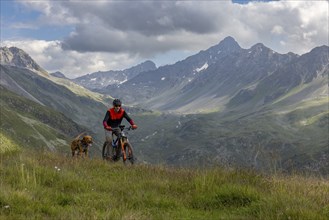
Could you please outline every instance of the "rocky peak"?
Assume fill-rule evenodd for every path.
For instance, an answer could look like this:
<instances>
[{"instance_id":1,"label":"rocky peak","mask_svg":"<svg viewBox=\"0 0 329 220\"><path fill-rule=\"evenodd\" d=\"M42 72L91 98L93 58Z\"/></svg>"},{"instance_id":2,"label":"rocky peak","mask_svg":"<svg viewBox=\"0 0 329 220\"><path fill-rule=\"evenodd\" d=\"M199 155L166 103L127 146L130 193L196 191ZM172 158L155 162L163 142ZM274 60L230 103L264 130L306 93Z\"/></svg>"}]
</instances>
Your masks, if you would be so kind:
<instances>
[{"instance_id":1,"label":"rocky peak","mask_svg":"<svg viewBox=\"0 0 329 220\"><path fill-rule=\"evenodd\" d=\"M0 50L0 63L3 64L8 65L10 64L12 59L13 59L13 55L9 49L8 47L1 47Z\"/></svg>"},{"instance_id":2,"label":"rocky peak","mask_svg":"<svg viewBox=\"0 0 329 220\"><path fill-rule=\"evenodd\" d=\"M228 36L228 37L225 38L216 45L210 48L209 47L209 51L213 52L214 50L216 53L227 52L233 52L241 49L241 48L238 43L237 43L233 37Z\"/></svg>"},{"instance_id":3,"label":"rocky peak","mask_svg":"<svg viewBox=\"0 0 329 220\"><path fill-rule=\"evenodd\" d=\"M309 52L308 54L311 56L323 56L328 62L329 56L329 47L325 45L317 47L316 47Z\"/></svg>"},{"instance_id":4,"label":"rocky peak","mask_svg":"<svg viewBox=\"0 0 329 220\"><path fill-rule=\"evenodd\" d=\"M250 51L254 52L258 54L263 53L268 53L270 52L275 53L274 51L267 47L263 44L262 43L258 43L254 45L250 48Z\"/></svg>"},{"instance_id":5,"label":"rocky peak","mask_svg":"<svg viewBox=\"0 0 329 220\"><path fill-rule=\"evenodd\" d=\"M301 74L305 79L306 83L312 80L320 75L326 76L329 72L329 47L327 46L321 46L313 49L308 53L302 55L294 64L299 70L299 74Z\"/></svg>"},{"instance_id":6,"label":"rocky peak","mask_svg":"<svg viewBox=\"0 0 329 220\"><path fill-rule=\"evenodd\" d=\"M149 60L148 60L144 62L132 67L128 69L122 71L128 72L131 71L131 72L135 72L137 73L146 71L155 70L157 68L154 62L153 62Z\"/></svg>"},{"instance_id":7,"label":"rocky peak","mask_svg":"<svg viewBox=\"0 0 329 220\"><path fill-rule=\"evenodd\" d=\"M23 50L16 47L9 47L11 48L5 47L1 47L0 50L0 63L3 65L7 65L14 66L22 68L25 68L36 71L46 74L47 72L42 68Z\"/></svg>"},{"instance_id":8,"label":"rocky peak","mask_svg":"<svg viewBox=\"0 0 329 220\"><path fill-rule=\"evenodd\" d=\"M219 41L221 42L217 45L223 47L223 48L227 47L225 48L236 48L240 49L241 48L237 42L233 37L229 36L225 38L221 41Z\"/></svg>"}]
</instances>

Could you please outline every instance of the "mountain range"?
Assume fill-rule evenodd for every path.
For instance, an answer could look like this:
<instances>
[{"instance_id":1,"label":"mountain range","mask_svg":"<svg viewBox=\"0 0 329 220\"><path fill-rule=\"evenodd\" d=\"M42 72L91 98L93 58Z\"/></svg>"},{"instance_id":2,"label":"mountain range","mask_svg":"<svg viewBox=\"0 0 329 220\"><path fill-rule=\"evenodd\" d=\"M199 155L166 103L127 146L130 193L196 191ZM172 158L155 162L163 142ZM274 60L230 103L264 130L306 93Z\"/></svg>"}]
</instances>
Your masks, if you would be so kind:
<instances>
[{"instance_id":1,"label":"mountain range","mask_svg":"<svg viewBox=\"0 0 329 220\"><path fill-rule=\"evenodd\" d=\"M146 61L142 63L128 69L115 71L112 70L108 71L101 71L89 74L73 79L74 82L83 86L91 90L96 90L97 92L97 89L105 87L109 85L117 84L121 84L129 80L137 75L141 72L154 70L156 69L156 65L151 61Z\"/></svg>"},{"instance_id":2,"label":"mountain range","mask_svg":"<svg viewBox=\"0 0 329 220\"><path fill-rule=\"evenodd\" d=\"M227 37L218 44L174 64L161 67L155 70L146 71L127 81L118 85L110 85L98 91L103 93L122 98L133 104L138 104L162 111L167 110L182 113L191 113L228 110L233 107L249 104L254 107L269 104L298 86L306 87L294 95L295 100L299 94L305 90L316 90L325 96L327 95L328 53L328 47L324 46L316 48L308 53L301 56L292 53L284 54L279 54L259 43L248 49L242 49L232 37ZM309 91L308 94L319 94L315 91ZM262 94L266 89L266 94L260 96L257 94ZM305 98L300 94L300 100Z\"/></svg>"},{"instance_id":3,"label":"mountain range","mask_svg":"<svg viewBox=\"0 0 329 220\"><path fill-rule=\"evenodd\" d=\"M188 166L208 166L212 165L252 167L263 170L306 170L329 174L329 151L328 128L329 121L328 98L329 46L320 46L303 55L299 55L292 53L280 54L259 43L245 50L231 37L227 37L218 44L174 64L157 67L151 61L120 71L97 72L71 80L67 79L64 74L49 74L39 68L35 69L27 56L19 56L27 62L11 60L19 49L1 48L1 84L6 90L40 105L59 112L69 119L93 132L98 142L102 143L103 133L100 124L112 97L117 97L123 100L124 106L139 126L138 131L130 133L139 161L150 163L161 163Z\"/></svg>"}]
</instances>

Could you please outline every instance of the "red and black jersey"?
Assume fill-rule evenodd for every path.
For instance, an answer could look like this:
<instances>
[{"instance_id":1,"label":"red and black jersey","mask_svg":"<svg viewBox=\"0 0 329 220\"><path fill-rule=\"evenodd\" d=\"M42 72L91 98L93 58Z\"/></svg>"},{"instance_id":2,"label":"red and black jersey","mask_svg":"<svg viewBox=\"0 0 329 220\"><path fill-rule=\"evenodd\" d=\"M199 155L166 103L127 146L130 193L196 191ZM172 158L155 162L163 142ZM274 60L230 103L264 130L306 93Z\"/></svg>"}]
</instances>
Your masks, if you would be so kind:
<instances>
[{"instance_id":1,"label":"red and black jersey","mask_svg":"<svg viewBox=\"0 0 329 220\"><path fill-rule=\"evenodd\" d=\"M107 125L113 128L114 128L118 127L121 123L123 118L124 118L132 125L134 124L133 120L130 118L123 108L119 108L121 109L117 112L114 111L114 108L110 108L106 113L105 118L104 116L103 125L105 121Z\"/></svg>"}]
</instances>

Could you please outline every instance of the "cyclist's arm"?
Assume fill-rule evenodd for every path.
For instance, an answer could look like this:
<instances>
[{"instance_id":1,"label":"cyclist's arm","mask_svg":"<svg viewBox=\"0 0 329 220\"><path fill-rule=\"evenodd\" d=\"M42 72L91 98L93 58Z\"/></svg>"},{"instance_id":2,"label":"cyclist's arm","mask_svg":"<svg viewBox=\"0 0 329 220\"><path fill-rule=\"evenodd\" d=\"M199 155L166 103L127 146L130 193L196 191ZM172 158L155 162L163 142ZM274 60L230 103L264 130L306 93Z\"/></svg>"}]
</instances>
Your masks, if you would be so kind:
<instances>
[{"instance_id":1,"label":"cyclist's arm","mask_svg":"<svg viewBox=\"0 0 329 220\"><path fill-rule=\"evenodd\" d=\"M110 116L110 115L109 111L107 111L105 116L103 120L103 126L106 127L108 126L107 121L109 120Z\"/></svg>"},{"instance_id":2,"label":"cyclist's arm","mask_svg":"<svg viewBox=\"0 0 329 220\"><path fill-rule=\"evenodd\" d=\"M135 123L134 122L129 116L126 112L125 110L123 117L131 124L129 125L134 125Z\"/></svg>"}]
</instances>

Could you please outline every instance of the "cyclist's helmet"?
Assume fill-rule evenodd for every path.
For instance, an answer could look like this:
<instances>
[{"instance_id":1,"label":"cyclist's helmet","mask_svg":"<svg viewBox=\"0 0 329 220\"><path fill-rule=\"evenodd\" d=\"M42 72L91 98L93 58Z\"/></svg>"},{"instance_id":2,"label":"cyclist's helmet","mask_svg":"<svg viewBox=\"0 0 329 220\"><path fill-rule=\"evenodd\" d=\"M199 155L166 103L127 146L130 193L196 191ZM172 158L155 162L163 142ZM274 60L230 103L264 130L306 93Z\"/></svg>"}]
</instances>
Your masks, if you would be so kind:
<instances>
[{"instance_id":1,"label":"cyclist's helmet","mask_svg":"<svg viewBox=\"0 0 329 220\"><path fill-rule=\"evenodd\" d=\"M114 99L113 102L113 106L121 106L122 103L121 102L119 99Z\"/></svg>"}]
</instances>

